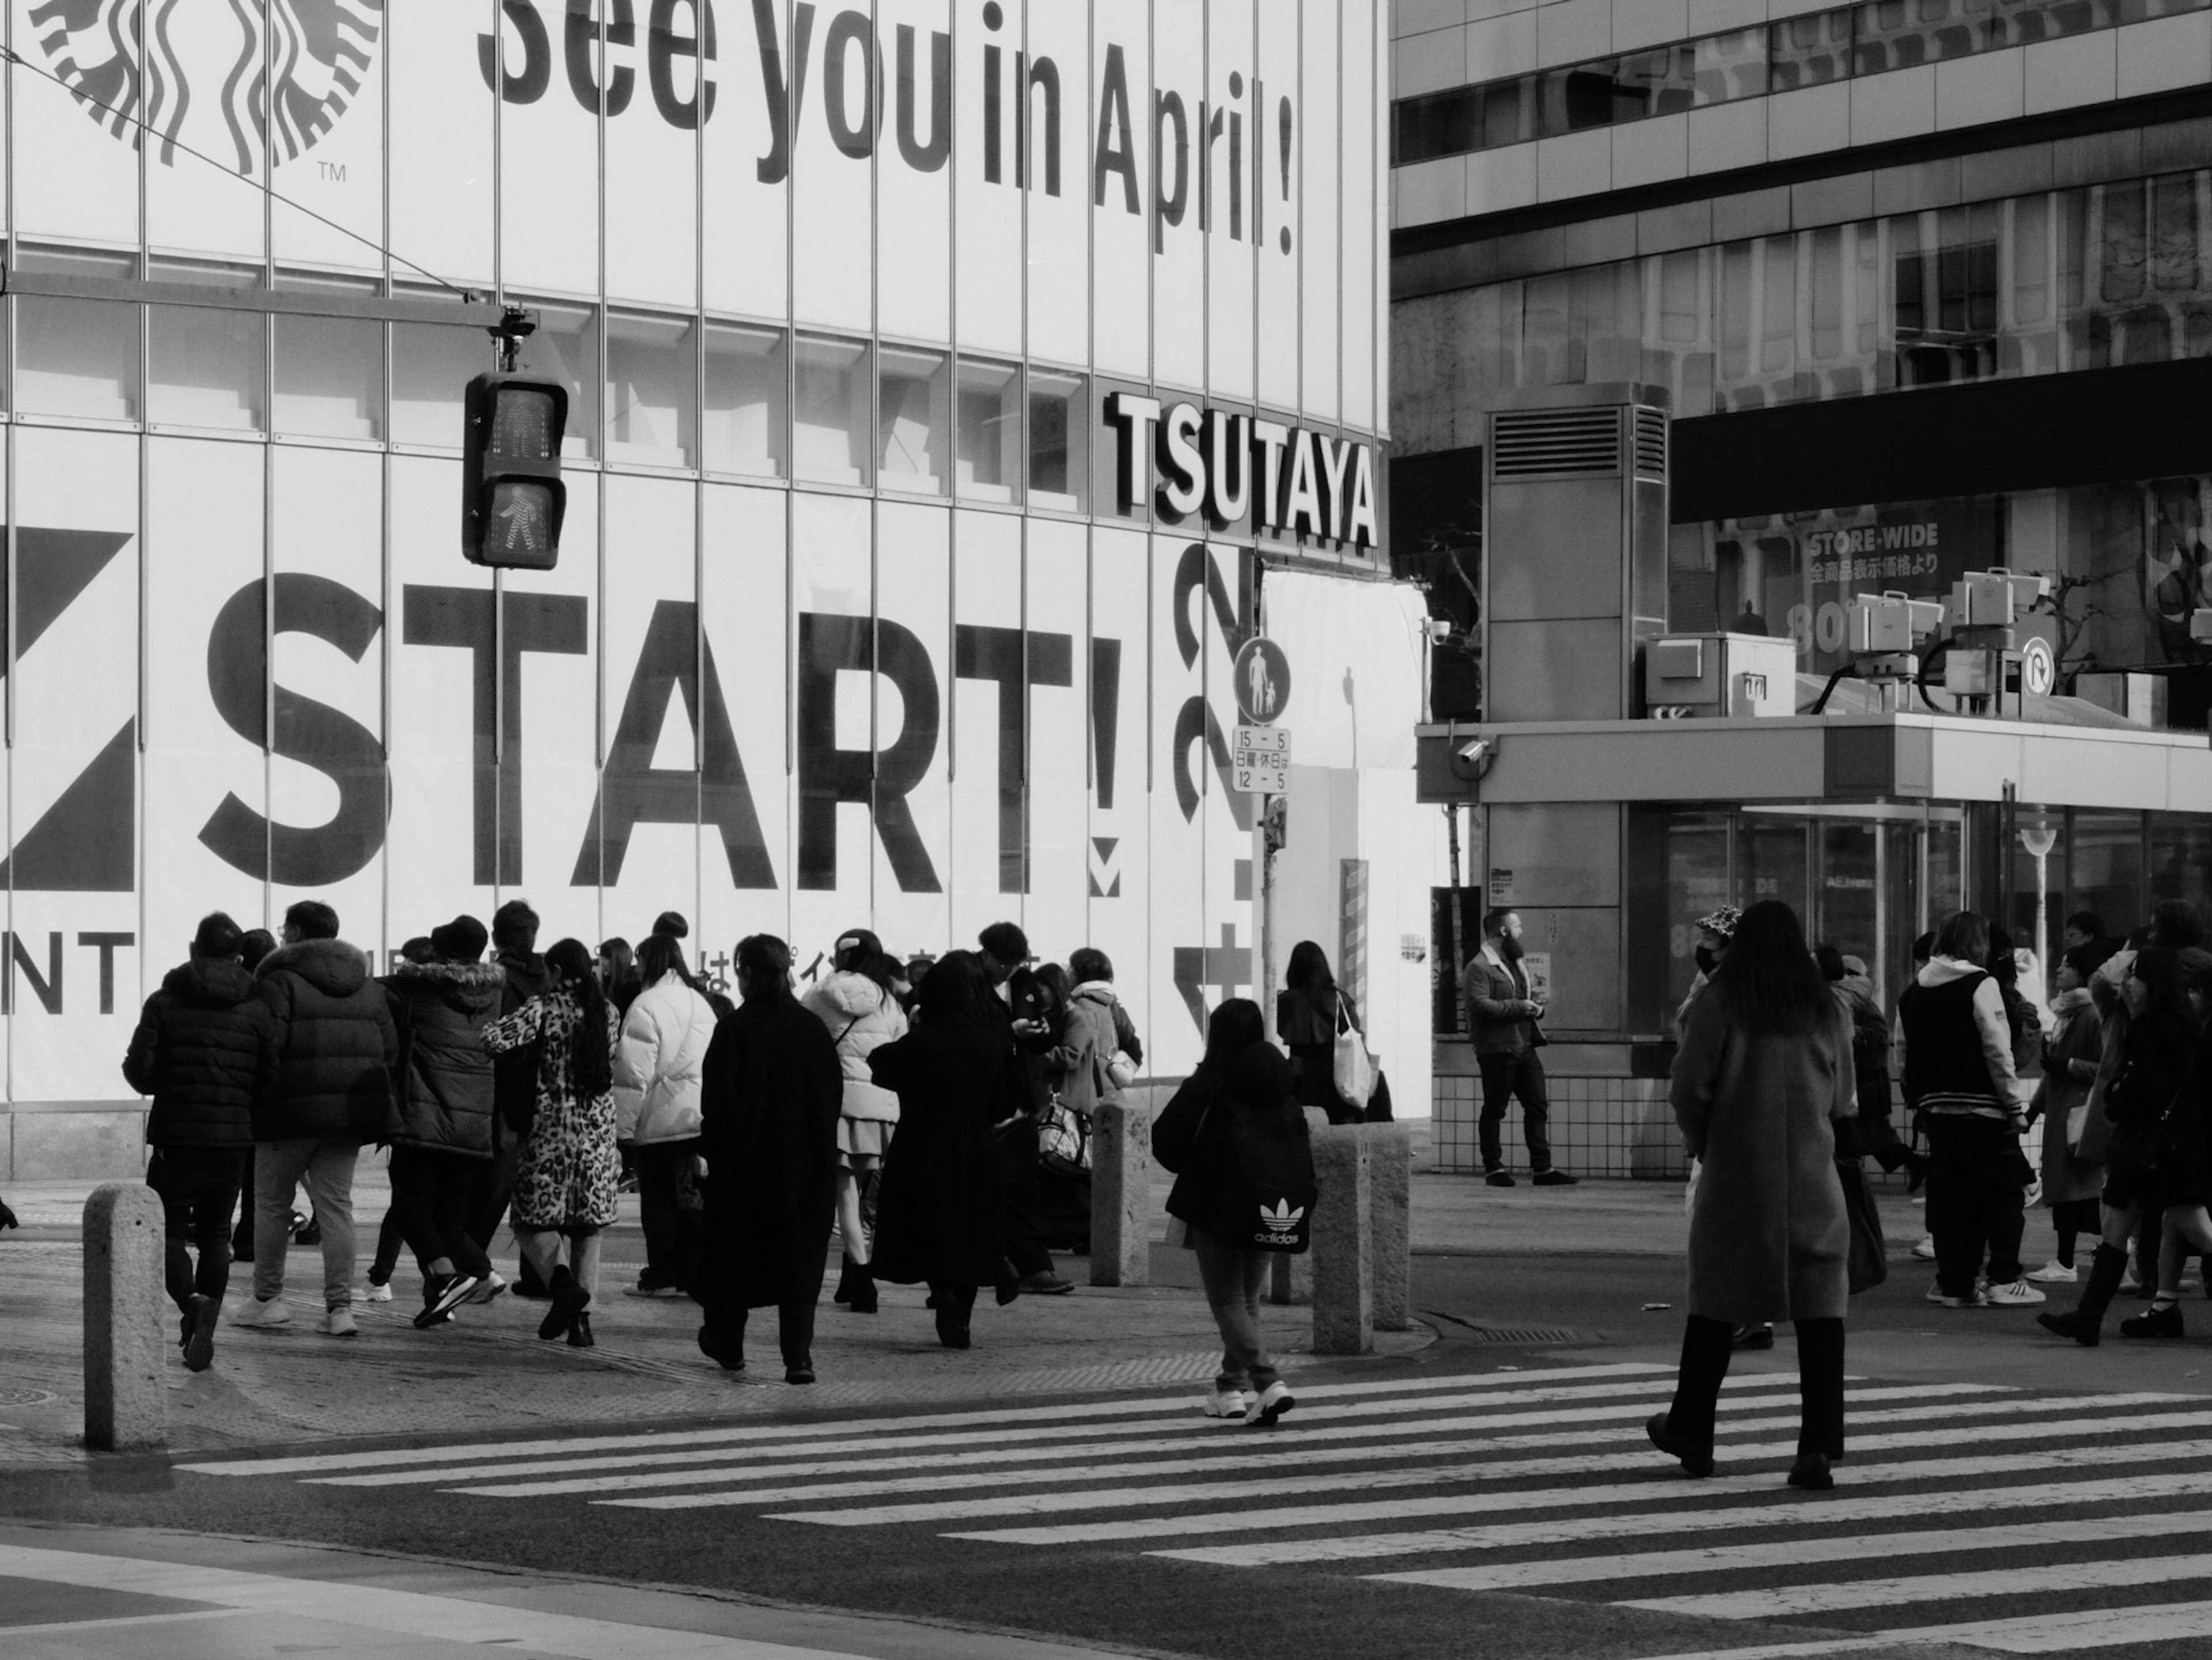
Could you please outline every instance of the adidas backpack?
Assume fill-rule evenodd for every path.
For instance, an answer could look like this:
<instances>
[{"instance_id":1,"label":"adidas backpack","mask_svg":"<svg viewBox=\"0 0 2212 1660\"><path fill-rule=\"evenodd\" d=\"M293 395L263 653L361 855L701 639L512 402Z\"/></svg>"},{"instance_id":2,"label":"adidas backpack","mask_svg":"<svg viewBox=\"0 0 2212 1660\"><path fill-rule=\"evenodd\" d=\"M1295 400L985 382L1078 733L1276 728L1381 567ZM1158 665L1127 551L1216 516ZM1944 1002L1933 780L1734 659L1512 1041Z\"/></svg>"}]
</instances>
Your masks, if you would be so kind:
<instances>
[{"instance_id":1,"label":"adidas backpack","mask_svg":"<svg viewBox=\"0 0 2212 1660\"><path fill-rule=\"evenodd\" d=\"M1234 1114L1231 1138L1234 1166L1224 1195L1224 1211L1233 1205L1241 1210L1242 1220L1229 1239L1241 1249L1297 1254L1308 1250L1317 1187L1308 1128L1302 1111L1294 1105L1259 1110L1243 1108Z\"/></svg>"}]
</instances>

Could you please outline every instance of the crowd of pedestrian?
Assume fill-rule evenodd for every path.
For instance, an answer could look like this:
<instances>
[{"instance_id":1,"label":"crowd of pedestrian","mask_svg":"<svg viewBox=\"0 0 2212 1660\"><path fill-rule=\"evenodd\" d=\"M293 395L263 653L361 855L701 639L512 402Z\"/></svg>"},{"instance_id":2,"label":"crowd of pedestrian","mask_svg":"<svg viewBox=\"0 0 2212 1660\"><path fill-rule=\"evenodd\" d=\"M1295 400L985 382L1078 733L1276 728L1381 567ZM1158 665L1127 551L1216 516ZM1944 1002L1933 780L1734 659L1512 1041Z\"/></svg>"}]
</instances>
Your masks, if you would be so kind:
<instances>
[{"instance_id":1,"label":"crowd of pedestrian","mask_svg":"<svg viewBox=\"0 0 2212 1660\"><path fill-rule=\"evenodd\" d=\"M814 1320L833 1237L842 1268L832 1301L861 1316L880 1312L878 1283L925 1284L940 1342L968 1348L976 1298L1071 1293L1053 1249L1088 1250L1091 1119L1137 1082L1145 1049L1103 951L1078 949L1065 965L1037 962L1019 926L995 922L967 950L901 961L865 927L842 934L802 996L783 940L751 935L734 952L734 1000L689 965L684 917L665 912L643 939L538 944L539 917L519 898L483 922L465 915L403 945L380 976L326 903L304 900L288 909L280 941L211 914L145 1008L124 1063L127 1081L149 1098L148 1182L164 1204L167 1282L186 1365L210 1365L218 1323L268 1330L294 1320L283 1292L292 1245L320 1247L325 1335L356 1337L354 1179L364 1146L388 1149L391 1201L368 1272L368 1298L388 1302L403 1252L421 1272L416 1328L444 1327L509 1291L544 1302L539 1338L593 1347L604 1236L633 1192L646 1259L629 1295L698 1303L700 1351L726 1371L742 1371L749 1310L775 1307L786 1380L812 1383ZM1314 1197L1304 1104L1343 1120L1388 1115L1387 1092L1346 1102L1334 1085L1340 1036L1359 1022L1317 945L1299 944L1279 1011L1290 1055L1265 1040L1257 1005L1233 999L1213 1013L1205 1061L1163 1117L1182 1218L1224 1338L1224 1367L1206 1410L1272 1424L1292 1402L1259 1345L1254 1300L1267 1254L1302 1249ZM501 1229L511 1226L521 1262L512 1287L491 1260ZM252 1261L252 1292L224 1312L233 1259Z\"/></svg>"}]
</instances>

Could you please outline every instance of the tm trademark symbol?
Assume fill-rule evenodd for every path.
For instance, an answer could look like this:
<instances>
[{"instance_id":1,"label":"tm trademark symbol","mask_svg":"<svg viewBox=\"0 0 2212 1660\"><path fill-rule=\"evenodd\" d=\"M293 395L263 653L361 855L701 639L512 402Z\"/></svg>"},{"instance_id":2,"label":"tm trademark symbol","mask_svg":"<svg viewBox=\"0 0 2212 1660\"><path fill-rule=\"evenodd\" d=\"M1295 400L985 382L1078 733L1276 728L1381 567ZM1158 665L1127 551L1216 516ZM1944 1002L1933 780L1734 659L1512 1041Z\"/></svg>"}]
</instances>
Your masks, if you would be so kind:
<instances>
[{"instance_id":1,"label":"tm trademark symbol","mask_svg":"<svg viewBox=\"0 0 2212 1660\"><path fill-rule=\"evenodd\" d=\"M319 161L317 164L320 178L325 182L346 182L346 167L344 164Z\"/></svg>"}]
</instances>

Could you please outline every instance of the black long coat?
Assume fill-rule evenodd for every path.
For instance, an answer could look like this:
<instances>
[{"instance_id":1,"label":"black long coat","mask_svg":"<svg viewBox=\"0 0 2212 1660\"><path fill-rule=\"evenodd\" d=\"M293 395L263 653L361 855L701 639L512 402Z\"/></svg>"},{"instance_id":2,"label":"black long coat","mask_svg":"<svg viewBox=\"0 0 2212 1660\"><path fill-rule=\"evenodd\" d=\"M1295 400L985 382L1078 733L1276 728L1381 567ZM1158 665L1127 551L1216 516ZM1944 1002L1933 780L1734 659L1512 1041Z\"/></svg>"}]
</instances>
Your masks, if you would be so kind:
<instances>
[{"instance_id":1,"label":"black long coat","mask_svg":"<svg viewBox=\"0 0 2212 1660\"><path fill-rule=\"evenodd\" d=\"M834 1040L823 1022L787 994L750 999L718 1025L704 1057L701 1150L707 1162L702 1263L708 1304L753 1308L814 1300L820 1290L835 1207L837 1128L844 1083Z\"/></svg>"},{"instance_id":2,"label":"black long coat","mask_svg":"<svg viewBox=\"0 0 2212 1660\"><path fill-rule=\"evenodd\" d=\"M988 1022L977 1025L925 1025L873 1051L869 1059L875 1083L898 1094L901 1117L885 1158L878 1202L873 1277L898 1283L925 1281L969 1286L994 1285L1002 1273L1006 1147L992 1133L991 1125L1030 1110L1028 1085L1000 1025Z\"/></svg>"}]
</instances>

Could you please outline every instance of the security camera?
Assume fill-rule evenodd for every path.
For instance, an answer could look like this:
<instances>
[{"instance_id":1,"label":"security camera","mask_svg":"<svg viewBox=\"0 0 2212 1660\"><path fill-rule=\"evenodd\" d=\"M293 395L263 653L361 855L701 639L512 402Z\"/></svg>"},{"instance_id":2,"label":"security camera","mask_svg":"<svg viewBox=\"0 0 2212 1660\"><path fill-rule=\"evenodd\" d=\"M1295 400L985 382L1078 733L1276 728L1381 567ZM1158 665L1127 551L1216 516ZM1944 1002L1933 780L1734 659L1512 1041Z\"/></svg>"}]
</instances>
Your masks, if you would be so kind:
<instances>
[{"instance_id":1,"label":"security camera","mask_svg":"<svg viewBox=\"0 0 2212 1660\"><path fill-rule=\"evenodd\" d=\"M1449 618L1439 617L1429 617L1424 623L1425 631L1431 643L1443 644L1449 641L1455 629Z\"/></svg>"},{"instance_id":2,"label":"security camera","mask_svg":"<svg viewBox=\"0 0 2212 1660\"><path fill-rule=\"evenodd\" d=\"M1458 742L1454 746L1450 768L1453 776L1462 782L1477 782L1483 777L1495 760L1498 746L1495 739L1486 736L1474 736Z\"/></svg>"},{"instance_id":3,"label":"security camera","mask_svg":"<svg viewBox=\"0 0 2212 1660\"><path fill-rule=\"evenodd\" d=\"M1479 766L1492 752L1493 741L1486 737L1475 737L1459 745L1456 751L1457 759L1470 766Z\"/></svg>"}]
</instances>

